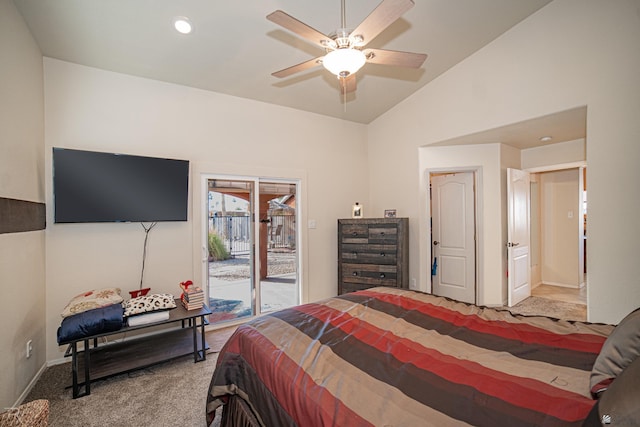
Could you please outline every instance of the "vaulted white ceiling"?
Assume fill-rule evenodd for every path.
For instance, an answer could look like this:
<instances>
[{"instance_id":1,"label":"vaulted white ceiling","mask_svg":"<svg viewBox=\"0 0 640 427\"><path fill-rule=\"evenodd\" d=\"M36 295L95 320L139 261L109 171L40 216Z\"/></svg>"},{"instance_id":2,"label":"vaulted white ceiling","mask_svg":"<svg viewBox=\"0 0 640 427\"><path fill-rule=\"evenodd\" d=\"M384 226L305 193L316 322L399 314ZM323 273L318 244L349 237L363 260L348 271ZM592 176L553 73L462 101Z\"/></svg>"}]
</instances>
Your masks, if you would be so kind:
<instances>
[{"instance_id":1,"label":"vaulted white ceiling","mask_svg":"<svg viewBox=\"0 0 640 427\"><path fill-rule=\"evenodd\" d=\"M280 9L325 34L333 33L340 25L341 1L283 0L14 0L16 5L45 56L93 67L247 98L361 123L369 123L457 63L469 56L551 1L549 0L415 0L416 5L366 46L428 54L428 58L419 70L367 64L358 73L357 91L344 99L340 93L337 79L320 66L285 79L270 76L273 72L324 54L321 49L267 20L266 15ZM379 0L346 0L346 26L353 29L379 4ZM195 31L189 35L181 35L172 28L172 21L177 16L186 16L195 24Z\"/></svg>"}]
</instances>

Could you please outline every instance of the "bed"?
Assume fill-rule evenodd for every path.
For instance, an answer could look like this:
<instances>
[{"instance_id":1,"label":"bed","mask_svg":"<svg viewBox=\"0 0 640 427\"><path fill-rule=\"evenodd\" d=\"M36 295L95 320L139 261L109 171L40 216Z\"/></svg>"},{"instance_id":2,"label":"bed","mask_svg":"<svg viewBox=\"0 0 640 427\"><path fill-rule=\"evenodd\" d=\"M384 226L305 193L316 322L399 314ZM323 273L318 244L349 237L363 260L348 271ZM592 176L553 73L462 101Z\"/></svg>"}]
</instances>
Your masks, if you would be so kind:
<instances>
[{"instance_id":1,"label":"bed","mask_svg":"<svg viewBox=\"0 0 640 427\"><path fill-rule=\"evenodd\" d=\"M548 317L515 315L507 311L466 304L420 292L384 287L355 292L265 315L239 327L219 355L207 397L207 424L212 425L218 407L223 406L221 426L450 426L454 425L503 426L581 426L596 403L591 393L590 378L594 364L614 326L553 319Z\"/></svg>"}]
</instances>

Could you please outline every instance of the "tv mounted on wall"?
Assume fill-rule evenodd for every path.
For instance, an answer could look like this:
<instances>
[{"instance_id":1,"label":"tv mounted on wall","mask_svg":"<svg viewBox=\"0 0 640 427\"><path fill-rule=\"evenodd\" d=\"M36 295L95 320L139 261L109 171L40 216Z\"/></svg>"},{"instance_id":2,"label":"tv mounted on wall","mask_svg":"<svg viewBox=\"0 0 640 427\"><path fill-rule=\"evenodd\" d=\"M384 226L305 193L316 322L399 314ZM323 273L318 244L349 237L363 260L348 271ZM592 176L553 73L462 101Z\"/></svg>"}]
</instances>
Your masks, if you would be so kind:
<instances>
[{"instance_id":1,"label":"tv mounted on wall","mask_svg":"<svg viewBox=\"0 0 640 427\"><path fill-rule=\"evenodd\" d=\"M187 221L189 161L59 148L53 148L54 223L135 222Z\"/></svg>"}]
</instances>

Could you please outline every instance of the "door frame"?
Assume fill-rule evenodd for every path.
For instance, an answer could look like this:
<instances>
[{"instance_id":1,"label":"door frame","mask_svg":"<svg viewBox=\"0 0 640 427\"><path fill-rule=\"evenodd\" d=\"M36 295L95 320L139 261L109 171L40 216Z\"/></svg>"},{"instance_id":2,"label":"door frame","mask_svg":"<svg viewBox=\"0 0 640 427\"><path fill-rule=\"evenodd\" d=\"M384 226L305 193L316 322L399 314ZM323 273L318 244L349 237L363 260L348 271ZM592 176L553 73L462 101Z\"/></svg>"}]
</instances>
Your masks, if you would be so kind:
<instances>
[{"instance_id":1,"label":"door frame","mask_svg":"<svg viewBox=\"0 0 640 427\"><path fill-rule=\"evenodd\" d=\"M482 297L484 293L483 268L484 258L484 252L480 249L484 246L483 232L484 234L483 215L483 197L482 166L471 166L469 167L459 167L431 168L425 169L423 180L427 181L425 187L426 189L425 218L427 222L426 226L426 235L422 238L425 250L425 260L421 260L420 265L420 277L426 277L426 292L433 292L433 283L431 273L431 261L433 257L432 251L431 232L431 220L432 216L431 207L431 175L435 174L456 173L472 173L474 178L474 205L475 213L474 217L475 225L475 270L476 279L475 288L475 304L483 304Z\"/></svg>"},{"instance_id":2,"label":"door frame","mask_svg":"<svg viewBox=\"0 0 640 427\"><path fill-rule=\"evenodd\" d=\"M475 266L476 260L476 234L475 201L475 174L471 172L457 172L442 174L430 174L431 203L432 213L431 219L432 261L432 289L435 294L449 297L462 302L476 303L477 299L477 271ZM464 200L461 211L464 224L461 228L457 226L443 228L444 219L453 214L452 210L461 210L450 204L443 207L441 195L445 187L449 188L450 183L456 188L461 184L464 188L464 192L460 194L454 191L456 195L462 196ZM445 269L458 270L446 262L447 257L451 263L455 259L465 258L463 271L464 287L460 287L461 283L443 283L443 276ZM444 241L445 234L453 233L462 232L464 237L463 247L447 247ZM436 275L433 274L433 260L437 260ZM473 210L468 208L473 205ZM449 274L455 272L450 270Z\"/></svg>"}]
</instances>

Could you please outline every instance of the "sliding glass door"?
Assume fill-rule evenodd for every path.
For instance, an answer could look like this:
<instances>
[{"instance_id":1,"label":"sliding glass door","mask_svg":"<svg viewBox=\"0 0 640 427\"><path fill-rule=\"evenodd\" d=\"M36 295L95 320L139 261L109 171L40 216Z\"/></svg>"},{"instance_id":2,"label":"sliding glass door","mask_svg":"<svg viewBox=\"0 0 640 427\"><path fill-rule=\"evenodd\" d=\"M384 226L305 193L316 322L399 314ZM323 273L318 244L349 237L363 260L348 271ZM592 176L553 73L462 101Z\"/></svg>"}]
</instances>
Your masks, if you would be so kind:
<instances>
[{"instance_id":1,"label":"sliding glass door","mask_svg":"<svg viewBox=\"0 0 640 427\"><path fill-rule=\"evenodd\" d=\"M277 310L298 304L299 299L298 284L298 253L297 242L298 238L296 214L297 210L296 184L280 182L260 182L260 249L260 302L261 312L267 312Z\"/></svg>"},{"instance_id":2,"label":"sliding glass door","mask_svg":"<svg viewBox=\"0 0 640 427\"><path fill-rule=\"evenodd\" d=\"M209 322L216 323L248 317L255 315L254 292L254 262L253 245L254 239L253 206L255 182L251 181L223 179L207 179L207 210L208 224L207 231L208 273L207 280L208 284L209 306L212 311Z\"/></svg>"},{"instance_id":3,"label":"sliding glass door","mask_svg":"<svg viewBox=\"0 0 640 427\"><path fill-rule=\"evenodd\" d=\"M216 177L206 177L207 201L206 207L207 225L202 237L206 242L207 261L206 278L209 305L212 311L209 323L216 324L238 322L262 313L299 304L298 253L297 182L254 178Z\"/></svg>"}]
</instances>

